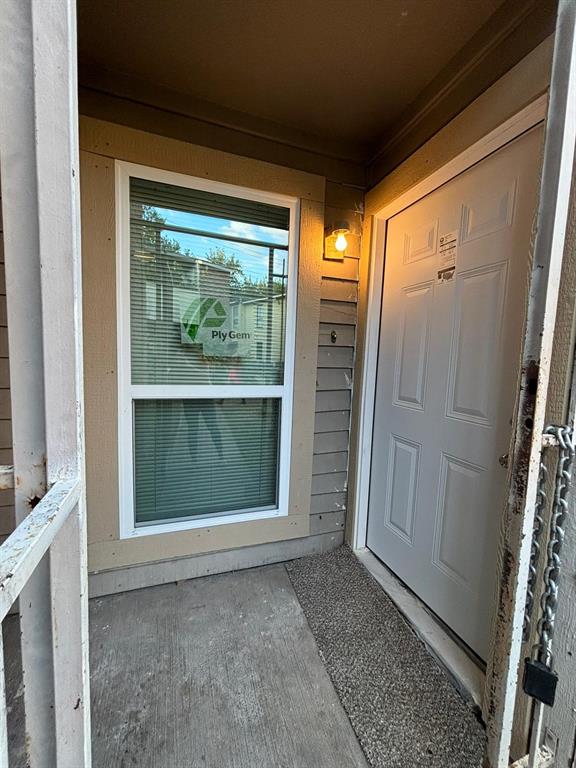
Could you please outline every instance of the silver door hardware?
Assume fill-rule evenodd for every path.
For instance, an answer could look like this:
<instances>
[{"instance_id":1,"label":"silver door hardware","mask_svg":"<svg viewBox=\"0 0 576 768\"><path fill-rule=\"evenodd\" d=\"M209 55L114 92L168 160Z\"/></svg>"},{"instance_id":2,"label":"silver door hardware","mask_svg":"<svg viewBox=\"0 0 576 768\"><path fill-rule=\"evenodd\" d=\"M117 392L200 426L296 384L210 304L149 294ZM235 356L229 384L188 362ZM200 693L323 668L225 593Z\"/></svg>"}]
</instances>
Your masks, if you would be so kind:
<instances>
[{"instance_id":1,"label":"silver door hardware","mask_svg":"<svg viewBox=\"0 0 576 768\"><path fill-rule=\"evenodd\" d=\"M505 454L501 455L499 459L499 463L502 467L507 468L509 464L509 454Z\"/></svg>"}]
</instances>

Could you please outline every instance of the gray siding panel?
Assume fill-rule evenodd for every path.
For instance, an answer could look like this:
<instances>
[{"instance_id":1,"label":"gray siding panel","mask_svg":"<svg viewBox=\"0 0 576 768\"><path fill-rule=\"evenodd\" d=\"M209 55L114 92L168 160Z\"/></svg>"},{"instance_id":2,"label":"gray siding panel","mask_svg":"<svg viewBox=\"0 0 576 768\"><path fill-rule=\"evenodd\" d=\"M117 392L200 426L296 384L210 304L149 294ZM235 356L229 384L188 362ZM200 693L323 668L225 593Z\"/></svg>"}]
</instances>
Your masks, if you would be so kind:
<instances>
[{"instance_id":1,"label":"gray siding panel","mask_svg":"<svg viewBox=\"0 0 576 768\"><path fill-rule=\"evenodd\" d=\"M11 415L11 410L10 389L0 389L0 419L10 419Z\"/></svg>"},{"instance_id":2,"label":"gray siding panel","mask_svg":"<svg viewBox=\"0 0 576 768\"><path fill-rule=\"evenodd\" d=\"M8 346L7 314L3 238L3 229L0 204L0 464L12 464L13 460L12 449L12 436ZM13 490L0 491L0 543L14 530L15 522Z\"/></svg>"},{"instance_id":3,"label":"gray siding panel","mask_svg":"<svg viewBox=\"0 0 576 768\"><path fill-rule=\"evenodd\" d=\"M0 357L8 357L8 341L7 326L0 326ZM4 270L0 269L0 274L2 274Z\"/></svg>"},{"instance_id":4,"label":"gray siding panel","mask_svg":"<svg viewBox=\"0 0 576 768\"><path fill-rule=\"evenodd\" d=\"M315 419L315 433L317 434L326 432L343 431L349 430L350 414L349 410L342 410L340 411L329 411L317 413Z\"/></svg>"},{"instance_id":5,"label":"gray siding panel","mask_svg":"<svg viewBox=\"0 0 576 768\"><path fill-rule=\"evenodd\" d=\"M323 323L334 323L355 325L357 314L357 308L355 303L328 301L322 301L320 311L320 321Z\"/></svg>"},{"instance_id":6,"label":"gray siding panel","mask_svg":"<svg viewBox=\"0 0 576 768\"><path fill-rule=\"evenodd\" d=\"M352 347L320 346L318 350L318 368L352 368L354 363L354 350Z\"/></svg>"},{"instance_id":7,"label":"gray siding panel","mask_svg":"<svg viewBox=\"0 0 576 768\"><path fill-rule=\"evenodd\" d=\"M313 458L313 476L323 474L347 472L348 462L348 451L323 454L316 454Z\"/></svg>"},{"instance_id":8,"label":"gray siding panel","mask_svg":"<svg viewBox=\"0 0 576 768\"><path fill-rule=\"evenodd\" d=\"M347 502L349 430L350 420L352 373L354 364L358 290L358 259L346 258L341 262L324 260L323 271L318 350L316 409L311 509L311 533L316 532L317 525L345 525L345 513Z\"/></svg>"},{"instance_id":9,"label":"gray siding panel","mask_svg":"<svg viewBox=\"0 0 576 768\"><path fill-rule=\"evenodd\" d=\"M321 299L335 301L352 302L356 303L358 299L358 284L356 281L342 280L327 278L323 278L321 285Z\"/></svg>"},{"instance_id":10,"label":"gray siding panel","mask_svg":"<svg viewBox=\"0 0 576 768\"><path fill-rule=\"evenodd\" d=\"M347 472L343 471L344 472L335 472L324 474L318 474L314 475L312 485L312 491L313 495L328 493L332 493L345 492L347 489Z\"/></svg>"},{"instance_id":11,"label":"gray siding panel","mask_svg":"<svg viewBox=\"0 0 576 768\"><path fill-rule=\"evenodd\" d=\"M314 442L314 454L331 453L335 451L343 452L348 450L348 446L349 438L348 431L340 431L336 432L319 433L315 435Z\"/></svg>"},{"instance_id":12,"label":"gray siding panel","mask_svg":"<svg viewBox=\"0 0 576 768\"><path fill-rule=\"evenodd\" d=\"M331 277L339 279L358 280L359 270L359 260L355 258L345 258L343 262L336 261L324 260L323 265L323 277Z\"/></svg>"},{"instance_id":13,"label":"gray siding panel","mask_svg":"<svg viewBox=\"0 0 576 768\"><path fill-rule=\"evenodd\" d=\"M339 493L332 493L316 495L312 497L311 513L322 513L336 511L341 511L346 509L347 494L344 492Z\"/></svg>"},{"instance_id":14,"label":"gray siding panel","mask_svg":"<svg viewBox=\"0 0 576 768\"><path fill-rule=\"evenodd\" d=\"M310 535L316 535L344 530L345 524L345 510L341 510L316 513L311 513L310 524Z\"/></svg>"},{"instance_id":15,"label":"gray siding panel","mask_svg":"<svg viewBox=\"0 0 576 768\"><path fill-rule=\"evenodd\" d=\"M335 323L320 323L319 345L332 347L345 346L354 347L355 341L355 327L351 325L347 325ZM332 341L332 332L335 332L335 341Z\"/></svg>"},{"instance_id":16,"label":"gray siding panel","mask_svg":"<svg viewBox=\"0 0 576 768\"><path fill-rule=\"evenodd\" d=\"M336 369L318 369L317 378L317 390L333 390L350 389L352 385L352 368Z\"/></svg>"},{"instance_id":17,"label":"gray siding panel","mask_svg":"<svg viewBox=\"0 0 576 768\"><path fill-rule=\"evenodd\" d=\"M316 413L339 410L350 410L351 402L351 394L349 390L336 390L334 391L318 391L316 397Z\"/></svg>"},{"instance_id":18,"label":"gray siding panel","mask_svg":"<svg viewBox=\"0 0 576 768\"><path fill-rule=\"evenodd\" d=\"M0 536L6 536L10 534L14 529L14 506L4 506L0 508Z\"/></svg>"}]
</instances>

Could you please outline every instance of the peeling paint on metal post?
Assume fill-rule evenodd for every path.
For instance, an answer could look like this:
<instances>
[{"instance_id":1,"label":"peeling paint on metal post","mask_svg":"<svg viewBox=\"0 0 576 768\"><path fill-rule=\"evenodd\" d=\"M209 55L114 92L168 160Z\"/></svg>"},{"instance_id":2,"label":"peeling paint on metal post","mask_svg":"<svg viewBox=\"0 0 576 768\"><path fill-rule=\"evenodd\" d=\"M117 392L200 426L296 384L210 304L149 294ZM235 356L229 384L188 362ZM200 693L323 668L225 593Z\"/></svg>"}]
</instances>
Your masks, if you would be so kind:
<instances>
[{"instance_id":1,"label":"peeling paint on metal post","mask_svg":"<svg viewBox=\"0 0 576 768\"><path fill-rule=\"evenodd\" d=\"M576 4L571 0L560 0L559 6L546 132L536 236L529 291L527 317L523 346L520 385L510 462L509 490L502 532L500 583L497 608L495 649L487 677L485 701L489 702L486 713L488 744L486 763L487 768L504 768L508 765L522 637L522 629L539 467L558 294L561 274L576 134Z\"/></svg>"},{"instance_id":2,"label":"peeling paint on metal post","mask_svg":"<svg viewBox=\"0 0 576 768\"><path fill-rule=\"evenodd\" d=\"M0 21L0 155L2 182L2 197L10 367L16 524L22 522L30 512L29 499L44 496L46 489L46 451L39 242L34 115L34 74L32 21L30 3L17 0L3 0ZM54 713L54 691L51 646L51 627L48 559L45 555L26 586L20 604L26 736L32 768L55 758Z\"/></svg>"},{"instance_id":3,"label":"peeling paint on metal post","mask_svg":"<svg viewBox=\"0 0 576 768\"><path fill-rule=\"evenodd\" d=\"M34 35L34 79L40 247L43 349L50 362L44 370L47 477L50 486L77 481L79 492L76 503L50 548L50 578L57 765L90 768L91 758L88 636L88 581L84 457L82 318L82 302L77 75L76 0L30 0Z\"/></svg>"},{"instance_id":4,"label":"peeling paint on metal post","mask_svg":"<svg viewBox=\"0 0 576 768\"><path fill-rule=\"evenodd\" d=\"M31 768L59 765L88 768L90 761L86 531L84 492L83 401L78 134L75 0L1 0L0 29L0 143L10 365L17 529L2 549L2 560L6 566L19 552L18 573L27 575L25 580L7 572L0 600L13 599L23 589L20 601L27 751ZM76 489L73 495L55 499L68 483ZM43 548L50 535L59 534Z\"/></svg>"}]
</instances>

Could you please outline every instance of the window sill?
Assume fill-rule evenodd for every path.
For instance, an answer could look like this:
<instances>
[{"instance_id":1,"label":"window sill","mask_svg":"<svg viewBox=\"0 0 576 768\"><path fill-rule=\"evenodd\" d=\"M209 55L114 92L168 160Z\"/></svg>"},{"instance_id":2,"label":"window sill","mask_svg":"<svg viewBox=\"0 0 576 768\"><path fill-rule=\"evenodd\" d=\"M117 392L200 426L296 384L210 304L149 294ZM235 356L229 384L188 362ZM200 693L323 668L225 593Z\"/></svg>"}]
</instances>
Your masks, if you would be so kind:
<instances>
[{"instance_id":1,"label":"window sill","mask_svg":"<svg viewBox=\"0 0 576 768\"><path fill-rule=\"evenodd\" d=\"M289 511L278 509L261 510L222 514L213 517L205 516L186 520L135 526L120 531L120 539L130 539L150 536L154 535L187 531L201 528L205 529L235 523L241 523L287 516Z\"/></svg>"}]
</instances>

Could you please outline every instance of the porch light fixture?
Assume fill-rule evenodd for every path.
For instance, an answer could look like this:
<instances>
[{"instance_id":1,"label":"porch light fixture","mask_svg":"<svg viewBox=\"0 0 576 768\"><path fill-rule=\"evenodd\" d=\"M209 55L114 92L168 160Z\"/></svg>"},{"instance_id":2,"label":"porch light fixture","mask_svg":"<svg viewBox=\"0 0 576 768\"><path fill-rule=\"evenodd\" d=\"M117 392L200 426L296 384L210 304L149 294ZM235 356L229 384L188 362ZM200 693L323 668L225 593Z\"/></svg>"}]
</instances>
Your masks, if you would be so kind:
<instances>
[{"instance_id":1,"label":"porch light fixture","mask_svg":"<svg viewBox=\"0 0 576 768\"><path fill-rule=\"evenodd\" d=\"M336 238L334 246L338 252L343 252L346 250L348 244L346 236L350 233L349 223L346 221L341 221L336 223L335 227L332 233Z\"/></svg>"}]
</instances>

